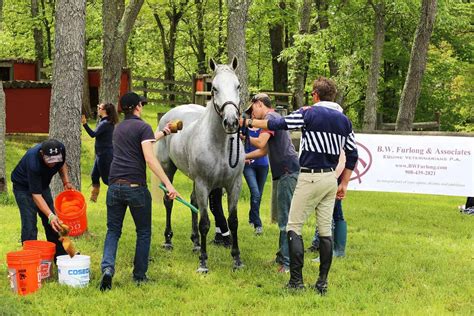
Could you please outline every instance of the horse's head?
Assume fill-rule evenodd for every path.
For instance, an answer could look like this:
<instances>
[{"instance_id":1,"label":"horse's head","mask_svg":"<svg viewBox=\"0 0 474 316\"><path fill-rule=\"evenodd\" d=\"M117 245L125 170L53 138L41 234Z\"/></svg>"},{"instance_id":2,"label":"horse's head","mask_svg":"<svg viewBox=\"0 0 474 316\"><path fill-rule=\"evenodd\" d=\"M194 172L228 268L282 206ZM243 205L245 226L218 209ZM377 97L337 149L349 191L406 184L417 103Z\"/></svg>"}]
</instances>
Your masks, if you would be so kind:
<instances>
[{"instance_id":1,"label":"horse's head","mask_svg":"<svg viewBox=\"0 0 474 316\"><path fill-rule=\"evenodd\" d=\"M231 134L238 132L240 111L240 84L234 70L237 68L237 60L235 56L229 65L217 65L212 58L210 61L210 67L214 72L214 76L212 82L212 101L214 109L221 118L223 127L226 133Z\"/></svg>"}]
</instances>

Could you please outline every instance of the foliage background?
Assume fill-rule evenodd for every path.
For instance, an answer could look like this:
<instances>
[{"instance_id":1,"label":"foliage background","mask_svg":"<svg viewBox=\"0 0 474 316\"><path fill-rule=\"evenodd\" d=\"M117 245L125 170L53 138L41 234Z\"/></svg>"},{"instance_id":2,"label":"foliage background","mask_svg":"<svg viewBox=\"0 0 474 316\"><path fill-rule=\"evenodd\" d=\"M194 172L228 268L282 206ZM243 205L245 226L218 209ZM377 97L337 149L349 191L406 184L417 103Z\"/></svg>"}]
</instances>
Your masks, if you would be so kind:
<instances>
[{"instance_id":1,"label":"foliage background","mask_svg":"<svg viewBox=\"0 0 474 316\"><path fill-rule=\"evenodd\" d=\"M268 26L283 21L288 45L279 57L290 62L296 55L296 48L303 43L309 43L311 58L305 89L310 92L312 80L320 75L329 76L328 60L333 57L340 66L336 79L340 91L345 95L343 106L357 128L361 127L373 33L373 11L365 0L346 1L342 0L315 1L328 3L329 28L320 31L317 26L318 11L313 9L312 20L313 32L304 36L297 35L299 18L297 13L302 0L287 0L285 10L279 8L279 1L265 0L254 0L250 9L247 30L248 63L250 91L273 90L270 45ZM437 112L441 113L442 130L459 131L474 131L474 97L473 34L472 17L474 13L474 4L464 0L439 0L437 16L428 57L427 70L424 77L420 100L418 104L415 121L433 121ZM154 11L164 17L175 2L183 1L187 4L183 18L178 27L178 35L175 63L177 80L190 80L197 70L197 62L190 37L196 30L194 1L186 0L150 0L145 2L139 15L127 46L127 60L134 76L162 77L164 70L164 64L158 29L153 17ZM414 0L386 1L386 34L379 90L379 111L385 122L395 122L398 104L409 61L410 51L419 14L419 1ZM32 30L33 24L44 26L45 19L51 22L54 32L53 0L45 0L45 10L36 20L31 19L29 0L4 0L4 25L0 37L0 58L21 58L34 59L34 44ZM87 0L87 54L89 66L101 66L101 0ZM206 55L226 63L224 55L218 56L218 4L220 0L208 0L203 2L205 7L204 24ZM45 66L51 65L51 60L46 59ZM224 15L228 14L224 3Z\"/></svg>"}]
</instances>

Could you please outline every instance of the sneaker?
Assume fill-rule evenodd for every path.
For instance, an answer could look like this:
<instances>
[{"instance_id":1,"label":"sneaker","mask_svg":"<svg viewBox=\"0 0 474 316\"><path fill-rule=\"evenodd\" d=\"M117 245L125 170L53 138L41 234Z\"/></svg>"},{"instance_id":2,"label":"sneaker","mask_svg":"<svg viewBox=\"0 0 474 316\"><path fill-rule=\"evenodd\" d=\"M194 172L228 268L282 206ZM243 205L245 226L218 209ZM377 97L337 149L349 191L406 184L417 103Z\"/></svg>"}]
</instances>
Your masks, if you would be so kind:
<instances>
[{"instance_id":1,"label":"sneaker","mask_svg":"<svg viewBox=\"0 0 474 316\"><path fill-rule=\"evenodd\" d=\"M320 263L320 257L317 257L311 260L311 261L315 263Z\"/></svg>"},{"instance_id":2,"label":"sneaker","mask_svg":"<svg viewBox=\"0 0 474 316\"><path fill-rule=\"evenodd\" d=\"M290 272L290 268L288 266L282 265L281 265L278 270L277 272L280 273L288 273Z\"/></svg>"},{"instance_id":3,"label":"sneaker","mask_svg":"<svg viewBox=\"0 0 474 316\"><path fill-rule=\"evenodd\" d=\"M104 291L111 290L112 286L112 277L113 279L112 270L109 268L105 268L102 275L100 286L100 291Z\"/></svg>"},{"instance_id":4,"label":"sneaker","mask_svg":"<svg viewBox=\"0 0 474 316\"><path fill-rule=\"evenodd\" d=\"M256 227L255 230L255 234L258 235L262 235L263 233L263 227L259 226L261 227Z\"/></svg>"}]
</instances>

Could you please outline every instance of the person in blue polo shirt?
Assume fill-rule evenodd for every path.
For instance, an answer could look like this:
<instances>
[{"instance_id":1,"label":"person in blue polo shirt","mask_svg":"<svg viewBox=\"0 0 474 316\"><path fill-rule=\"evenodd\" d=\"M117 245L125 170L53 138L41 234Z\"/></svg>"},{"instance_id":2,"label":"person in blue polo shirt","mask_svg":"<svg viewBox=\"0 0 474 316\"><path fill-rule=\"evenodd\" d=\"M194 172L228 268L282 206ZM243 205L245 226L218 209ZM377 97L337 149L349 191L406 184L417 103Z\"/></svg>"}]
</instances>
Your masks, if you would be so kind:
<instances>
[{"instance_id":1,"label":"person in blue polo shirt","mask_svg":"<svg viewBox=\"0 0 474 316\"><path fill-rule=\"evenodd\" d=\"M148 281L146 274L148 267L151 238L151 196L147 187L146 170L147 165L168 189L167 197L173 200L178 194L154 154L153 149L153 142L171 133L168 125L165 129L154 134L150 125L146 123L140 118L143 107L140 97L135 93L129 92L121 97L120 103L126 118L115 127L113 135L113 149L114 153L109 175L109 185L106 198L107 210L107 232L104 244L104 249L101 266L102 274L100 285L100 291L110 290L112 286L112 279L115 272L115 263L118 244L122 231L123 221L128 206L136 227L136 246L134 259L133 280L138 284Z\"/></svg>"},{"instance_id":2,"label":"person in blue polo shirt","mask_svg":"<svg viewBox=\"0 0 474 316\"><path fill-rule=\"evenodd\" d=\"M47 240L56 244L56 250L55 257L66 254L61 242L60 242L58 233L61 229L61 222L55 214L53 199L51 193L49 186L52 178L56 173L59 173L65 189L74 189L73 185L69 182L67 165L65 164L66 154L65 146L57 140L53 139L49 139L29 149L16 166L11 175L11 180L13 184L13 192L20 211L21 221L21 241L30 240L36 240L38 231L37 226L37 216L39 216L42 222Z\"/></svg>"},{"instance_id":3,"label":"person in blue polo shirt","mask_svg":"<svg viewBox=\"0 0 474 316\"><path fill-rule=\"evenodd\" d=\"M336 94L336 87L334 82L321 76L313 84L312 96L315 105L304 107L282 118L269 120L243 120L241 125L272 130L293 129L302 128L300 163L301 169L291 203L287 227L287 233L290 257L290 279L287 285L288 288L299 289L304 288L302 270L304 262L304 249L302 235L302 226L310 214L316 209L317 224L320 235L320 263L319 276L315 285L316 291L322 295L326 294L328 286L327 280L332 260L332 235L331 231L332 217L335 199L344 199L351 174L357 162L358 156L357 148L351 122L343 113L337 109L339 105L334 102ZM341 151L345 151L346 159L345 167L340 177L340 182L338 186L335 171Z\"/></svg>"}]
</instances>

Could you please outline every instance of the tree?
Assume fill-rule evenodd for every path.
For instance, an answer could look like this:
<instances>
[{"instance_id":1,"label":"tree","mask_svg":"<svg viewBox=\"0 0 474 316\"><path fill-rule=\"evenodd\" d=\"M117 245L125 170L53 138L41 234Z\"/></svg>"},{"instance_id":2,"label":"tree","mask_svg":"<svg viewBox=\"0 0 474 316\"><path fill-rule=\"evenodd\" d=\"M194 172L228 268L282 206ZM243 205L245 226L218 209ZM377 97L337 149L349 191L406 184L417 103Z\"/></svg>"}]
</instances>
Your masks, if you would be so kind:
<instances>
[{"instance_id":1,"label":"tree","mask_svg":"<svg viewBox=\"0 0 474 316\"><path fill-rule=\"evenodd\" d=\"M274 22L269 24L269 31L271 52L273 81L273 90L280 92L286 92L288 89L288 65L286 61L280 58L280 56L285 47L285 24L281 16L278 20ZM279 1L278 5L280 10L284 11L286 7L285 1ZM287 101L287 98L282 98L282 101Z\"/></svg>"},{"instance_id":2,"label":"tree","mask_svg":"<svg viewBox=\"0 0 474 316\"><path fill-rule=\"evenodd\" d=\"M228 60L231 61L234 56L238 58L238 66L236 70L236 74L240 82L240 96L241 104L246 104L249 98L248 81L247 57L246 52L247 50L245 33L248 16L248 10L251 4L252 0L227 0L228 11L227 30L227 48Z\"/></svg>"},{"instance_id":3,"label":"tree","mask_svg":"<svg viewBox=\"0 0 474 316\"><path fill-rule=\"evenodd\" d=\"M44 59L43 45L44 45L42 28L39 22L39 5L38 0L31 0L31 17L32 15L34 25L33 34L35 45L35 57L38 64L38 70L43 67Z\"/></svg>"},{"instance_id":4,"label":"tree","mask_svg":"<svg viewBox=\"0 0 474 316\"><path fill-rule=\"evenodd\" d=\"M378 84L380 72L380 64L383 51L383 47L385 35L384 17L385 15L385 5L384 0L382 0L378 3L374 3L372 0L368 0L369 4L373 8L375 15L374 38L373 40L372 55L369 67L368 84L367 84L365 105L363 127L363 131L372 131L376 129L377 117L378 91Z\"/></svg>"},{"instance_id":5,"label":"tree","mask_svg":"<svg viewBox=\"0 0 474 316\"><path fill-rule=\"evenodd\" d=\"M205 74L207 70L206 54L205 37L204 18L205 14L205 7L202 0L194 0L195 12L195 22L196 26L195 33L191 27L189 28L190 44L197 61L197 72L200 74ZM184 22L189 25L192 25L192 23L183 17Z\"/></svg>"},{"instance_id":6,"label":"tree","mask_svg":"<svg viewBox=\"0 0 474 316\"><path fill-rule=\"evenodd\" d=\"M47 0L46 4L45 1L46 0L41 0L41 19L45 29L46 34L47 46L47 56L49 60L52 60L52 32L54 21L53 19L55 15L55 0ZM48 18L48 11L51 11L51 14Z\"/></svg>"},{"instance_id":7,"label":"tree","mask_svg":"<svg viewBox=\"0 0 474 316\"><path fill-rule=\"evenodd\" d=\"M396 130L403 131L411 131L415 115L415 112L420 94L422 81L426 66L427 56L430 40L434 25L436 14L437 4L437 0L422 0L420 18L413 42L408 70L401 96L399 106L396 125Z\"/></svg>"},{"instance_id":8,"label":"tree","mask_svg":"<svg viewBox=\"0 0 474 316\"><path fill-rule=\"evenodd\" d=\"M176 4L174 0L170 4L170 8L166 12L169 24L169 29L167 33L158 12L155 8L153 15L159 29L162 48L163 50L165 69L165 74L164 76L165 80L174 81L175 79L175 54L178 35L178 24L182 18L188 4L188 0L183 0ZM174 83L168 83L168 91L174 91ZM175 94L169 94L169 101L172 103L175 99ZM198 30L198 32L203 32L203 30Z\"/></svg>"},{"instance_id":9,"label":"tree","mask_svg":"<svg viewBox=\"0 0 474 316\"><path fill-rule=\"evenodd\" d=\"M310 47L309 43L306 42L305 37L309 31L312 4L312 0L304 0L300 10L300 14L301 18L299 26L299 41L294 45L297 45L297 51L296 58L292 62L291 66L294 72L292 90L294 98L294 108L297 109L304 106L304 98L305 80L308 64L307 54Z\"/></svg>"},{"instance_id":10,"label":"tree","mask_svg":"<svg viewBox=\"0 0 474 316\"><path fill-rule=\"evenodd\" d=\"M3 17L3 0L0 0L0 30L2 29Z\"/></svg>"},{"instance_id":11,"label":"tree","mask_svg":"<svg viewBox=\"0 0 474 316\"><path fill-rule=\"evenodd\" d=\"M55 51L53 64L51 105L50 114L50 127L49 134L51 138L57 139L65 144L67 155L67 163L70 179L76 188L80 189L81 185L80 159L81 155L81 119L83 72L85 36L85 16L86 0L57 0L56 5ZM52 184L52 191L54 195L61 191L63 187L59 177L55 177Z\"/></svg>"},{"instance_id":12,"label":"tree","mask_svg":"<svg viewBox=\"0 0 474 316\"><path fill-rule=\"evenodd\" d=\"M100 87L100 98L101 102L112 103L118 105L118 101L121 72L125 62L124 51L131 31L141 8L145 0L131 0L125 9L123 5L124 0L103 0L102 11L103 37L102 73Z\"/></svg>"}]
</instances>

